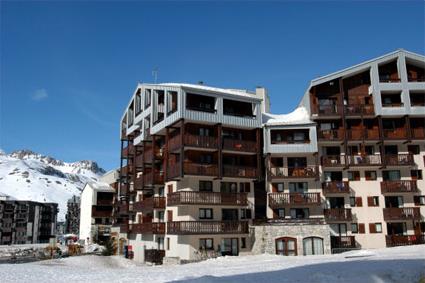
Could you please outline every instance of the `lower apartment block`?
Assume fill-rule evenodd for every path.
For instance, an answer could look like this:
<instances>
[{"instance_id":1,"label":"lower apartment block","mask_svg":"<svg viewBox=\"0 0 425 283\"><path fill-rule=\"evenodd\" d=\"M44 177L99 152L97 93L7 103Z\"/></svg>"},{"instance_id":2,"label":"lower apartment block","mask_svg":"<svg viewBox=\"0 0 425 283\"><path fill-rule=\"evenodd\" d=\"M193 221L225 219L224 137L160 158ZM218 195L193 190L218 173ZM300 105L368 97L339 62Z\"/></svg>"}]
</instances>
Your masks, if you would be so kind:
<instances>
[{"instance_id":1,"label":"lower apartment block","mask_svg":"<svg viewBox=\"0 0 425 283\"><path fill-rule=\"evenodd\" d=\"M401 49L388 54L312 81L296 110L286 115L271 114L269 98L266 89L259 87L254 92L187 84L139 84L121 119L121 163L118 190L114 197L112 235L120 252L134 255L135 260L153 262L187 262L225 255L269 253L283 255L310 255L334 253L355 249L368 249L425 243L425 184L423 177L425 162L425 57Z\"/></svg>"}]
</instances>

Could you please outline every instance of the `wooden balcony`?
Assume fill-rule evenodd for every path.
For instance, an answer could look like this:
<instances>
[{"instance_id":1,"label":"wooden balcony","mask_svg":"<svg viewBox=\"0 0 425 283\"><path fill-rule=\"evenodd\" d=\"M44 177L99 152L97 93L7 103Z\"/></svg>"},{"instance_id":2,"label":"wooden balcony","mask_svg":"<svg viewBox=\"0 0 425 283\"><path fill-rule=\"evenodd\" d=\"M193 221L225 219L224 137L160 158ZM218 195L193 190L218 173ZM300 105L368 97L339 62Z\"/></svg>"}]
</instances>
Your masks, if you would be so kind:
<instances>
[{"instance_id":1,"label":"wooden balcony","mask_svg":"<svg viewBox=\"0 0 425 283\"><path fill-rule=\"evenodd\" d=\"M168 166L167 167L167 177L170 179L175 178L179 176L180 176L180 164L176 163L175 164L171 164Z\"/></svg>"},{"instance_id":2,"label":"wooden balcony","mask_svg":"<svg viewBox=\"0 0 425 283\"><path fill-rule=\"evenodd\" d=\"M333 156L327 155L329 156L322 156L321 158L321 162L322 166L327 167L341 167L345 166L345 156L341 155L337 155Z\"/></svg>"},{"instance_id":3,"label":"wooden balcony","mask_svg":"<svg viewBox=\"0 0 425 283\"><path fill-rule=\"evenodd\" d=\"M143 176L138 177L140 178L135 178L134 181L134 188L137 190L142 190L143 188Z\"/></svg>"},{"instance_id":4,"label":"wooden balcony","mask_svg":"<svg viewBox=\"0 0 425 283\"><path fill-rule=\"evenodd\" d=\"M403 208L384 208L383 210L384 216L384 220L388 221L389 220L419 220L421 219L420 208L418 207L405 207Z\"/></svg>"},{"instance_id":5,"label":"wooden balcony","mask_svg":"<svg viewBox=\"0 0 425 283\"><path fill-rule=\"evenodd\" d=\"M344 140L344 130L342 129L339 129L335 130L318 130L317 134L318 136L318 140L321 141L340 141Z\"/></svg>"},{"instance_id":6,"label":"wooden balcony","mask_svg":"<svg viewBox=\"0 0 425 283\"><path fill-rule=\"evenodd\" d=\"M380 138L380 134L378 129L366 129L365 132L365 139L370 140L379 140Z\"/></svg>"},{"instance_id":7,"label":"wooden balcony","mask_svg":"<svg viewBox=\"0 0 425 283\"><path fill-rule=\"evenodd\" d=\"M144 200L136 202L133 205L133 209L138 212L148 212L153 210L154 209L165 209L166 203L166 198L164 197L148 197L150 198L145 198Z\"/></svg>"},{"instance_id":8,"label":"wooden balcony","mask_svg":"<svg viewBox=\"0 0 425 283\"><path fill-rule=\"evenodd\" d=\"M308 166L304 167L274 167L270 168L269 172L271 177L274 178L292 178L296 179L301 178L313 178L317 179L319 175L319 173L318 166Z\"/></svg>"},{"instance_id":9,"label":"wooden balcony","mask_svg":"<svg viewBox=\"0 0 425 283\"><path fill-rule=\"evenodd\" d=\"M185 146L202 148L206 148L217 149L218 147L217 141L217 137L209 136L201 136L197 135L185 134L184 137L184 142Z\"/></svg>"},{"instance_id":10,"label":"wooden balcony","mask_svg":"<svg viewBox=\"0 0 425 283\"><path fill-rule=\"evenodd\" d=\"M414 159L412 154L398 154L396 155L385 155L385 164L388 166L412 166L416 163L414 163Z\"/></svg>"},{"instance_id":11,"label":"wooden balcony","mask_svg":"<svg viewBox=\"0 0 425 283\"><path fill-rule=\"evenodd\" d=\"M224 138L223 141L223 150L235 151L244 152L250 152L254 153L257 152L257 145L255 141L243 140L238 140L234 139Z\"/></svg>"},{"instance_id":12,"label":"wooden balcony","mask_svg":"<svg viewBox=\"0 0 425 283\"><path fill-rule=\"evenodd\" d=\"M182 144L181 143L181 137L180 135L176 135L174 136L169 138L168 143L168 148L170 152L175 151L181 148Z\"/></svg>"},{"instance_id":13,"label":"wooden balcony","mask_svg":"<svg viewBox=\"0 0 425 283\"><path fill-rule=\"evenodd\" d=\"M112 217L112 206L111 204L110 209L106 210L101 210L95 206L92 206L92 216L93 218L108 217Z\"/></svg>"},{"instance_id":14,"label":"wooden balcony","mask_svg":"<svg viewBox=\"0 0 425 283\"><path fill-rule=\"evenodd\" d=\"M113 204L113 200L112 198L110 199L97 199L96 204L98 206L112 206Z\"/></svg>"},{"instance_id":15,"label":"wooden balcony","mask_svg":"<svg viewBox=\"0 0 425 283\"><path fill-rule=\"evenodd\" d=\"M350 166L381 166L382 163L380 155L350 155L346 156L347 160L347 164Z\"/></svg>"},{"instance_id":16,"label":"wooden balcony","mask_svg":"<svg viewBox=\"0 0 425 283\"><path fill-rule=\"evenodd\" d=\"M141 234L165 234L165 223L155 222L145 222L147 223L132 224L130 225L130 229L132 233Z\"/></svg>"},{"instance_id":17,"label":"wooden balcony","mask_svg":"<svg viewBox=\"0 0 425 283\"><path fill-rule=\"evenodd\" d=\"M349 182L347 181L333 181L329 182L323 182L322 185L323 194L327 195L328 194L348 194L350 193Z\"/></svg>"},{"instance_id":18,"label":"wooden balcony","mask_svg":"<svg viewBox=\"0 0 425 283\"><path fill-rule=\"evenodd\" d=\"M122 183L118 186L120 186L120 195L122 196L128 194L129 190L129 185L125 183Z\"/></svg>"},{"instance_id":19,"label":"wooden balcony","mask_svg":"<svg viewBox=\"0 0 425 283\"><path fill-rule=\"evenodd\" d=\"M207 192L181 191L180 192L170 193L167 196L167 206L182 205L223 205L246 206L247 204L247 193L229 193Z\"/></svg>"},{"instance_id":20,"label":"wooden balcony","mask_svg":"<svg viewBox=\"0 0 425 283\"><path fill-rule=\"evenodd\" d=\"M269 206L273 209L283 207L289 205L308 205L319 206L321 203L320 193L302 193L304 194L298 193L269 193Z\"/></svg>"},{"instance_id":21,"label":"wooden balcony","mask_svg":"<svg viewBox=\"0 0 425 283\"><path fill-rule=\"evenodd\" d=\"M386 238L386 246L389 247L401 246L410 245L414 245L425 244L425 235L421 234L417 234L419 235L387 235Z\"/></svg>"},{"instance_id":22,"label":"wooden balcony","mask_svg":"<svg viewBox=\"0 0 425 283\"><path fill-rule=\"evenodd\" d=\"M143 162L146 163L152 163L154 155L153 156L153 151L152 147L145 147L145 150L143 156Z\"/></svg>"},{"instance_id":23,"label":"wooden balcony","mask_svg":"<svg viewBox=\"0 0 425 283\"><path fill-rule=\"evenodd\" d=\"M223 176L227 177L246 178L257 178L257 169L256 167L236 166L227 165L223 165Z\"/></svg>"},{"instance_id":24,"label":"wooden balcony","mask_svg":"<svg viewBox=\"0 0 425 283\"><path fill-rule=\"evenodd\" d=\"M322 117L323 116L337 116L341 115L342 111L341 112L342 108L340 106L336 105L317 105L312 107L312 114L315 114Z\"/></svg>"},{"instance_id":25,"label":"wooden balcony","mask_svg":"<svg viewBox=\"0 0 425 283\"><path fill-rule=\"evenodd\" d=\"M424 140L425 138L425 128L412 128L411 131L411 138L414 139Z\"/></svg>"},{"instance_id":26,"label":"wooden balcony","mask_svg":"<svg viewBox=\"0 0 425 283\"><path fill-rule=\"evenodd\" d=\"M121 175L124 176L128 176L132 174L133 174L133 168L132 164L128 164L130 165L123 166L121 169Z\"/></svg>"},{"instance_id":27,"label":"wooden balcony","mask_svg":"<svg viewBox=\"0 0 425 283\"><path fill-rule=\"evenodd\" d=\"M345 108L345 115L348 116L359 116L374 115L374 105L357 104L353 104L351 105L346 105Z\"/></svg>"},{"instance_id":28,"label":"wooden balcony","mask_svg":"<svg viewBox=\"0 0 425 283\"><path fill-rule=\"evenodd\" d=\"M404 140L408 138L407 132L405 128L399 128L397 129L383 129L383 136L385 139L398 140Z\"/></svg>"},{"instance_id":29,"label":"wooden balcony","mask_svg":"<svg viewBox=\"0 0 425 283\"><path fill-rule=\"evenodd\" d=\"M391 193L414 193L418 192L417 181L415 180L400 180L396 181L385 181L381 182L381 192L382 194Z\"/></svg>"},{"instance_id":30,"label":"wooden balcony","mask_svg":"<svg viewBox=\"0 0 425 283\"><path fill-rule=\"evenodd\" d=\"M377 129L351 129L347 130L347 139L350 140L358 141L363 140L378 140L380 139L379 130Z\"/></svg>"},{"instance_id":31,"label":"wooden balcony","mask_svg":"<svg viewBox=\"0 0 425 283\"><path fill-rule=\"evenodd\" d=\"M127 203L121 203L120 205L119 203L118 209L118 213L121 215L125 215L129 213L129 204Z\"/></svg>"},{"instance_id":32,"label":"wooden balcony","mask_svg":"<svg viewBox=\"0 0 425 283\"><path fill-rule=\"evenodd\" d=\"M331 236L331 248L334 249L351 249L356 248L355 236Z\"/></svg>"},{"instance_id":33,"label":"wooden balcony","mask_svg":"<svg viewBox=\"0 0 425 283\"><path fill-rule=\"evenodd\" d=\"M184 165L184 174L187 175L192 175L211 176L218 176L218 166L215 164L201 164L189 162L185 162Z\"/></svg>"},{"instance_id":34,"label":"wooden balcony","mask_svg":"<svg viewBox=\"0 0 425 283\"><path fill-rule=\"evenodd\" d=\"M123 148L122 151L122 156L123 158L127 158L133 155L134 155L134 145L132 144L128 144L127 147Z\"/></svg>"},{"instance_id":35,"label":"wooden balcony","mask_svg":"<svg viewBox=\"0 0 425 283\"><path fill-rule=\"evenodd\" d=\"M352 220L352 216L351 209L338 208L335 208L331 209L324 209L325 219L328 221L338 221L349 222Z\"/></svg>"},{"instance_id":36,"label":"wooden balcony","mask_svg":"<svg viewBox=\"0 0 425 283\"><path fill-rule=\"evenodd\" d=\"M143 175L144 186L163 185L164 183L164 177L162 172L152 171L146 171L148 172L144 172Z\"/></svg>"},{"instance_id":37,"label":"wooden balcony","mask_svg":"<svg viewBox=\"0 0 425 283\"><path fill-rule=\"evenodd\" d=\"M248 234L248 221L179 221L177 222L167 222L167 234L174 235L191 235L214 234Z\"/></svg>"}]
</instances>

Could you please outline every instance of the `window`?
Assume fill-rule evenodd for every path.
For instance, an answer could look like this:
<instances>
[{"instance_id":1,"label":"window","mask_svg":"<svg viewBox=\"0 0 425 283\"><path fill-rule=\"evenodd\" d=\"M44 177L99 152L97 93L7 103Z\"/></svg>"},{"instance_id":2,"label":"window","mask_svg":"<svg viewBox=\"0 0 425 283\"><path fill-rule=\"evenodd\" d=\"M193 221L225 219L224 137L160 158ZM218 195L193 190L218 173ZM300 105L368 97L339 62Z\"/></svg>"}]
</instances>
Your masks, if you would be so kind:
<instances>
[{"instance_id":1,"label":"window","mask_svg":"<svg viewBox=\"0 0 425 283\"><path fill-rule=\"evenodd\" d=\"M386 171L383 171L382 174L383 174L382 176L384 181L397 181L401 179L400 171L398 170L390 170Z\"/></svg>"},{"instance_id":2,"label":"window","mask_svg":"<svg viewBox=\"0 0 425 283\"><path fill-rule=\"evenodd\" d=\"M349 198L350 202L350 206L352 207L355 207L356 205L356 197L351 197Z\"/></svg>"},{"instance_id":3,"label":"window","mask_svg":"<svg viewBox=\"0 0 425 283\"><path fill-rule=\"evenodd\" d=\"M423 195L419 196L414 196L414 201L415 205L425 205L425 196Z\"/></svg>"},{"instance_id":4,"label":"window","mask_svg":"<svg viewBox=\"0 0 425 283\"><path fill-rule=\"evenodd\" d=\"M214 250L213 239L211 238L201 238L199 241L199 250Z\"/></svg>"},{"instance_id":5,"label":"window","mask_svg":"<svg viewBox=\"0 0 425 283\"><path fill-rule=\"evenodd\" d=\"M215 98L210 96L201 95L189 93L187 93L186 96L186 108L190 110L191 110L214 113L216 112L215 107Z\"/></svg>"},{"instance_id":6,"label":"window","mask_svg":"<svg viewBox=\"0 0 425 283\"><path fill-rule=\"evenodd\" d=\"M145 109L149 107L151 103L151 91L150 89L146 89L145 92Z\"/></svg>"},{"instance_id":7,"label":"window","mask_svg":"<svg viewBox=\"0 0 425 283\"><path fill-rule=\"evenodd\" d=\"M135 101L135 114L138 115L142 110L141 99L141 95L140 88L136 94Z\"/></svg>"},{"instance_id":8,"label":"window","mask_svg":"<svg viewBox=\"0 0 425 283\"><path fill-rule=\"evenodd\" d=\"M375 180L377 180L377 175L376 171L365 171L365 176L366 180L370 181Z\"/></svg>"},{"instance_id":9,"label":"window","mask_svg":"<svg viewBox=\"0 0 425 283\"><path fill-rule=\"evenodd\" d=\"M221 182L221 193L237 193L237 183L233 182Z\"/></svg>"},{"instance_id":10,"label":"window","mask_svg":"<svg viewBox=\"0 0 425 283\"><path fill-rule=\"evenodd\" d=\"M291 208L290 210L291 218L294 219L304 219L309 218L309 209L307 208Z\"/></svg>"},{"instance_id":11,"label":"window","mask_svg":"<svg viewBox=\"0 0 425 283\"><path fill-rule=\"evenodd\" d=\"M297 247L296 240L295 238L284 237L276 239L276 253L277 255L290 256L296 256L297 254Z\"/></svg>"},{"instance_id":12,"label":"window","mask_svg":"<svg viewBox=\"0 0 425 283\"><path fill-rule=\"evenodd\" d=\"M200 155L200 163L203 164L211 164L212 162L212 155L210 154L204 154Z\"/></svg>"},{"instance_id":13,"label":"window","mask_svg":"<svg viewBox=\"0 0 425 283\"><path fill-rule=\"evenodd\" d=\"M284 183L275 183L271 186L273 186L273 192L284 192Z\"/></svg>"},{"instance_id":14,"label":"window","mask_svg":"<svg viewBox=\"0 0 425 283\"><path fill-rule=\"evenodd\" d=\"M356 223L352 223L351 226L351 232L354 233L358 233L358 224Z\"/></svg>"},{"instance_id":15,"label":"window","mask_svg":"<svg viewBox=\"0 0 425 283\"><path fill-rule=\"evenodd\" d=\"M228 220L231 221L235 221L239 219L238 216L238 209L222 209L222 220L224 221Z\"/></svg>"},{"instance_id":16,"label":"window","mask_svg":"<svg viewBox=\"0 0 425 283\"><path fill-rule=\"evenodd\" d=\"M412 180L422 180L423 178L422 174L422 170L411 170L411 176Z\"/></svg>"},{"instance_id":17,"label":"window","mask_svg":"<svg viewBox=\"0 0 425 283\"><path fill-rule=\"evenodd\" d=\"M251 209L241 209L241 219L251 219L252 217Z\"/></svg>"},{"instance_id":18,"label":"window","mask_svg":"<svg viewBox=\"0 0 425 283\"><path fill-rule=\"evenodd\" d=\"M167 115L171 114L177 111L177 92L175 91L170 91L166 93L168 93L168 98L167 96L168 101L167 108L168 108Z\"/></svg>"},{"instance_id":19,"label":"window","mask_svg":"<svg viewBox=\"0 0 425 283\"><path fill-rule=\"evenodd\" d=\"M281 209L277 209L276 212L276 216L279 218L285 218L285 209L283 208L279 208Z\"/></svg>"},{"instance_id":20,"label":"window","mask_svg":"<svg viewBox=\"0 0 425 283\"><path fill-rule=\"evenodd\" d=\"M202 192L212 192L213 190L213 182L211 181L199 181L199 191Z\"/></svg>"},{"instance_id":21,"label":"window","mask_svg":"<svg viewBox=\"0 0 425 283\"><path fill-rule=\"evenodd\" d=\"M379 197L377 196L371 196L373 197L368 197L368 206L370 207L374 207L379 206Z\"/></svg>"},{"instance_id":22,"label":"window","mask_svg":"<svg viewBox=\"0 0 425 283\"><path fill-rule=\"evenodd\" d=\"M360 172L358 171L349 171L348 174L348 180L351 181L360 181Z\"/></svg>"},{"instance_id":23,"label":"window","mask_svg":"<svg viewBox=\"0 0 425 283\"><path fill-rule=\"evenodd\" d=\"M415 155L420 154L420 149L419 145L408 145L408 151L410 154L414 154Z\"/></svg>"},{"instance_id":24,"label":"window","mask_svg":"<svg viewBox=\"0 0 425 283\"><path fill-rule=\"evenodd\" d=\"M158 190L158 192L159 196L164 197L165 196L165 192L164 187L160 187Z\"/></svg>"},{"instance_id":25,"label":"window","mask_svg":"<svg viewBox=\"0 0 425 283\"><path fill-rule=\"evenodd\" d=\"M304 255L319 255L324 254L323 241L323 239L318 237L309 237L303 239L303 251Z\"/></svg>"},{"instance_id":26,"label":"window","mask_svg":"<svg viewBox=\"0 0 425 283\"><path fill-rule=\"evenodd\" d=\"M308 189L308 183L306 182L290 182L289 185L289 192L292 193L306 193Z\"/></svg>"},{"instance_id":27,"label":"window","mask_svg":"<svg viewBox=\"0 0 425 283\"><path fill-rule=\"evenodd\" d=\"M242 237L244 238L241 238L241 248L243 249L247 247L246 244L246 238Z\"/></svg>"},{"instance_id":28,"label":"window","mask_svg":"<svg viewBox=\"0 0 425 283\"><path fill-rule=\"evenodd\" d=\"M169 250L170 250L170 238L167 237L166 240L166 249Z\"/></svg>"},{"instance_id":29,"label":"window","mask_svg":"<svg viewBox=\"0 0 425 283\"><path fill-rule=\"evenodd\" d=\"M382 233L382 224L380 223L370 223L369 226L370 233Z\"/></svg>"},{"instance_id":30,"label":"window","mask_svg":"<svg viewBox=\"0 0 425 283\"><path fill-rule=\"evenodd\" d=\"M158 215L157 213L159 221L160 222L164 222L165 216L165 212L163 211L158 211Z\"/></svg>"},{"instance_id":31,"label":"window","mask_svg":"<svg viewBox=\"0 0 425 283\"><path fill-rule=\"evenodd\" d=\"M375 150L374 146L367 145L369 146L365 146L365 153L368 155L373 155L375 154Z\"/></svg>"},{"instance_id":32,"label":"window","mask_svg":"<svg viewBox=\"0 0 425 283\"><path fill-rule=\"evenodd\" d=\"M238 184L240 185L240 193L249 193L250 191L250 183L248 182L244 182L246 183L242 183Z\"/></svg>"},{"instance_id":33,"label":"window","mask_svg":"<svg viewBox=\"0 0 425 283\"><path fill-rule=\"evenodd\" d=\"M212 219L213 217L213 209L207 208L200 208L199 211L199 218L202 219Z\"/></svg>"}]
</instances>

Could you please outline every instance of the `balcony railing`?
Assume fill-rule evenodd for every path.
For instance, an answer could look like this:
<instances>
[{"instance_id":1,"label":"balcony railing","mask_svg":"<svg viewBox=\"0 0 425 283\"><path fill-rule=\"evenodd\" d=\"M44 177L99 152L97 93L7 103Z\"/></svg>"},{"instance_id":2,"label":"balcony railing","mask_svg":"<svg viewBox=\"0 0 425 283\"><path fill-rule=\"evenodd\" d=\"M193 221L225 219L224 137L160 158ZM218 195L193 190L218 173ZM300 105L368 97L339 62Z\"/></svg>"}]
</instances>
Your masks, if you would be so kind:
<instances>
[{"instance_id":1,"label":"balcony railing","mask_svg":"<svg viewBox=\"0 0 425 283\"><path fill-rule=\"evenodd\" d=\"M151 163L153 159L153 150L150 146L149 148L145 148L144 154L143 157L143 161L146 163Z\"/></svg>"},{"instance_id":2,"label":"balcony railing","mask_svg":"<svg viewBox=\"0 0 425 283\"><path fill-rule=\"evenodd\" d=\"M397 128L399 129L383 129L383 137L386 139L407 139L407 133L406 129L402 128Z\"/></svg>"},{"instance_id":3,"label":"balcony railing","mask_svg":"<svg viewBox=\"0 0 425 283\"><path fill-rule=\"evenodd\" d=\"M123 166L121 169L121 172L122 176L128 176L132 174L133 172L133 168L132 164L128 164L130 165Z\"/></svg>"},{"instance_id":4,"label":"balcony railing","mask_svg":"<svg viewBox=\"0 0 425 283\"><path fill-rule=\"evenodd\" d=\"M113 201L112 197L111 199L97 199L96 205L101 206L112 206L113 202Z\"/></svg>"},{"instance_id":5,"label":"balcony railing","mask_svg":"<svg viewBox=\"0 0 425 283\"><path fill-rule=\"evenodd\" d=\"M257 150L257 146L255 141L243 140L238 140L234 139L224 138L223 141L223 149L226 150L232 151L251 152L256 152Z\"/></svg>"},{"instance_id":6,"label":"balcony railing","mask_svg":"<svg viewBox=\"0 0 425 283\"><path fill-rule=\"evenodd\" d=\"M270 176L273 178L318 178L318 167L316 166L308 166L304 167L274 167L270 168Z\"/></svg>"},{"instance_id":7,"label":"balcony railing","mask_svg":"<svg viewBox=\"0 0 425 283\"><path fill-rule=\"evenodd\" d=\"M148 171L143 174L144 181L144 185L147 186L151 186L156 184L160 185L164 184L163 172L152 171Z\"/></svg>"},{"instance_id":8,"label":"balcony railing","mask_svg":"<svg viewBox=\"0 0 425 283\"><path fill-rule=\"evenodd\" d=\"M331 248L334 249L349 249L356 248L355 236L331 236Z\"/></svg>"},{"instance_id":9,"label":"balcony railing","mask_svg":"<svg viewBox=\"0 0 425 283\"><path fill-rule=\"evenodd\" d=\"M181 192L169 193L167 196L167 206L178 205L236 205L247 206L247 193L230 193L208 192L179 191Z\"/></svg>"},{"instance_id":10,"label":"balcony railing","mask_svg":"<svg viewBox=\"0 0 425 283\"><path fill-rule=\"evenodd\" d=\"M191 175L213 176L218 176L218 166L215 164L201 164L189 162L185 162L184 165L184 174Z\"/></svg>"},{"instance_id":11,"label":"balcony railing","mask_svg":"<svg viewBox=\"0 0 425 283\"><path fill-rule=\"evenodd\" d=\"M314 107L313 108L313 114L317 114L321 116L331 116L340 115L341 113L341 107L340 107L337 105L318 105Z\"/></svg>"},{"instance_id":12,"label":"balcony railing","mask_svg":"<svg viewBox=\"0 0 425 283\"><path fill-rule=\"evenodd\" d=\"M215 149L218 147L217 142L217 138L212 136L203 136L197 135L185 134L184 136L184 140L185 146L195 147L206 148L211 148Z\"/></svg>"},{"instance_id":13,"label":"balcony railing","mask_svg":"<svg viewBox=\"0 0 425 283\"><path fill-rule=\"evenodd\" d=\"M340 141L344 139L344 130L342 129L339 129L335 130L318 130L318 139L322 141Z\"/></svg>"},{"instance_id":14,"label":"balcony railing","mask_svg":"<svg viewBox=\"0 0 425 283\"><path fill-rule=\"evenodd\" d=\"M123 158L127 158L132 155L134 154L134 145L132 144L128 144L128 146L122 149L122 154Z\"/></svg>"},{"instance_id":15,"label":"balcony railing","mask_svg":"<svg viewBox=\"0 0 425 283\"><path fill-rule=\"evenodd\" d=\"M414 245L425 244L425 235L421 234L417 235L387 235L386 238L386 246L388 247L401 246L410 245Z\"/></svg>"},{"instance_id":16,"label":"balcony railing","mask_svg":"<svg viewBox=\"0 0 425 283\"><path fill-rule=\"evenodd\" d=\"M414 165L414 159L412 154L399 154L395 155L385 155L385 164L389 166L404 166L402 165L410 166Z\"/></svg>"},{"instance_id":17,"label":"balcony railing","mask_svg":"<svg viewBox=\"0 0 425 283\"><path fill-rule=\"evenodd\" d=\"M172 164L167 167L167 177L170 178L174 178L180 176L180 164L178 163L174 163L176 164Z\"/></svg>"},{"instance_id":18,"label":"balcony railing","mask_svg":"<svg viewBox=\"0 0 425 283\"><path fill-rule=\"evenodd\" d=\"M165 209L166 203L166 198L164 197L150 197L148 198L143 199L145 200L139 201L134 203L133 208L136 211L144 212L148 211L152 211L154 209Z\"/></svg>"},{"instance_id":19,"label":"balcony railing","mask_svg":"<svg viewBox=\"0 0 425 283\"><path fill-rule=\"evenodd\" d=\"M374 166L379 166L382 164L381 157L380 155L348 155L347 157L346 155L348 165L351 166L371 166L376 165Z\"/></svg>"},{"instance_id":20,"label":"balcony railing","mask_svg":"<svg viewBox=\"0 0 425 283\"><path fill-rule=\"evenodd\" d=\"M420 208L416 207L406 207L402 208L384 208L383 210L384 216L384 220L420 220L421 217L420 212Z\"/></svg>"},{"instance_id":21,"label":"balcony railing","mask_svg":"<svg viewBox=\"0 0 425 283\"><path fill-rule=\"evenodd\" d=\"M321 203L320 193L270 193L269 196L269 205L272 209L277 208L288 205L320 205Z\"/></svg>"},{"instance_id":22,"label":"balcony railing","mask_svg":"<svg viewBox=\"0 0 425 283\"><path fill-rule=\"evenodd\" d=\"M321 162L322 166L329 167L338 167L345 166L345 156L337 155L329 155L325 156L322 156L321 158Z\"/></svg>"},{"instance_id":23,"label":"balcony railing","mask_svg":"<svg viewBox=\"0 0 425 283\"><path fill-rule=\"evenodd\" d=\"M400 78L394 78L396 77L391 78L387 76L380 76L379 79L380 83L397 83L401 81Z\"/></svg>"},{"instance_id":24,"label":"balcony railing","mask_svg":"<svg viewBox=\"0 0 425 283\"><path fill-rule=\"evenodd\" d=\"M112 206L111 204L110 210L99 210L96 206L92 206L92 217L111 217L112 215Z\"/></svg>"},{"instance_id":25,"label":"balcony railing","mask_svg":"<svg viewBox=\"0 0 425 283\"><path fill-rule=\"evenodd\" d=\"M331 209L326 209L324 210L325 218L328 221L350 221L352 220L352 216L351 209L338 208L335 208Z\"/></svg>"},{"instance_id":26,"label":"balcony railing","mask_svg":"<svg viewBox=\"0 0 425 283\"><path fill-rule=\"evenodd\" d=\"M349 182L347 181L332 181L330 182L326 182L322 183L322 187L324 195L325 194L346 194L350 193Z\"/></svg>"},{"instance_id":27,"label":"balcony railing","mask_svg":"<svg viewBox=\"0 0 425 283\"><path fill-rule=\"evenodd\" d=\"M411 131L411 138L416 139L421 139L421 140L425 139L425 128L412 128Z\"/></svg>"},{"instance_id":28,"label":"balcony railing","mask_svg":"<svg viewBox=\"0 0 425 283\"><path fill-rule=\"evenodd\" d=\"M347 116L354 115L373 115L374 113L374 105L355 104L353 105L349 105L345 106L345 113Z\"/></svg>"},{"instance_id":29,"label":"balcony railing","mask_svg":"<svg viewBox=\"0 0 425 283\"><path fill-rule=\"evenodd\" d=\"M174 151L180 148L181 148L182 144L181 143L181 137L180 135L176 135L170 138L169 137L168 143L168 147L169 151Z\"/></svg>"},{"instance_id":30,"label":"balcony railing","mask_svg":"<svg viewBox=\"0 0 425 283\"><path fill-rule=\"evenodd\" d=\"M248 221L179 221L177 222L167 222L167 234L176 235L184 235L217 234L248 234Z\"/></svg>"},{"instance_id":31,"label":"balcony railing","mask_svg":"<svg viewBox=\"0 0 425 283\"><path fill-rule=\"evenodd\" d=\"M257 168L255 167L236 166L228 165L223 165L223 176L228 177L234 177L253 178L257 178Z\"/></svg>"},{"instance_id":32,"label":"balcony railing","mask_svg":"<svg viewBox=\"0 0 425 283\"><path fill-rule=\"evenodd\" d=\"M153 222L145 222L147 223L131 224L130 227L131 232L139 234L165 234L165 223Z\"/></svg>"},{"instance_id":33,"label":"balcony railing","mask_svg":"<svg viewBox=\"0 0 425 283\"><path fill-rule=\"evenodd\" d=\"M414 193L418 192L417 181L415 180L401 180L397 181L385 181L381 182L381 192L382 194L389 193Z\"/></svg>"},{"instance_id":34,"label":"balcony railing","mask_svg":"<svg viewBox=\"0 0 425 283\"><path fill-rule=\"evenodd\" d=\"M350 129L348 130L347 131L347 139L350 140L377 140L380 138L378 129Z\"/></svg>"}]
</instances>

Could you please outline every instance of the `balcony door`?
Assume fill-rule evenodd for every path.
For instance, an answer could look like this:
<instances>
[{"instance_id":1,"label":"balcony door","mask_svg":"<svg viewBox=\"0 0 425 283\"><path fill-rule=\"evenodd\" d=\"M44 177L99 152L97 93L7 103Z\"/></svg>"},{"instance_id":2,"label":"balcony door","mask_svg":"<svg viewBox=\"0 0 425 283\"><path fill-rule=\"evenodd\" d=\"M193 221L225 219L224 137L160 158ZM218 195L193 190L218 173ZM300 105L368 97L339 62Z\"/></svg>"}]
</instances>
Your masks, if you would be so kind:
<instances>
[{"instance_id":1,"label":"balcony door","mask_svg":"<svg viewBox=\"0 0 425 283\"><path fill-rule=\"evenodd\" d=\"M238 209L222 209L222 220L225 221L237 221L238 219Z\"/></svg>"},{"instance_id":2,"label":"balcony door","mask_svg":"<svg viewBox=\"0 0 425 283\"><path fill-rule=\"evenodd\" d=\"M277 255L290 256L296 256L297 254L297 242L295 238L287 237L282 237L275 240L276 249L276 253Z\"/></svg>"},{"instance_id":3,"label":"balcony door","mask_svg":"<svg viewBox=\"0 0 425 283\"><path fill-rule=\"evenodd\" d=\"M223 238L221 242L221 248L220 246L222 256L228 255L233 256L237 256L238 254L238 238Z\"/></svg>"},{"instance_id":4,"label":"balcony door","mask_svg":"<svg viewBox=\"0 0 425 283\"><path fill-rule=\"evenodd\" d=\"M404 201L402 196L386 196L385 199L385 207L388 208L398 208L403 207Z\"/></svg>"},{"instance_id":5,"label":"balcony door","mask_svg":"<svg viewBox=\"0 0 425 283\"><path fill-rule=\"evenodd\" d=\"M407 227L406 222L401 222L399 223L387 223L387 231L388 235L407 235Z\"/></svg>"}]
</instances>

